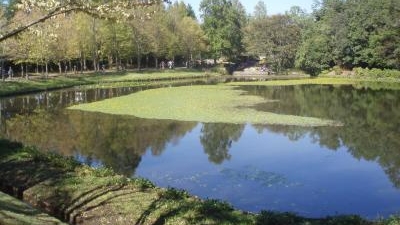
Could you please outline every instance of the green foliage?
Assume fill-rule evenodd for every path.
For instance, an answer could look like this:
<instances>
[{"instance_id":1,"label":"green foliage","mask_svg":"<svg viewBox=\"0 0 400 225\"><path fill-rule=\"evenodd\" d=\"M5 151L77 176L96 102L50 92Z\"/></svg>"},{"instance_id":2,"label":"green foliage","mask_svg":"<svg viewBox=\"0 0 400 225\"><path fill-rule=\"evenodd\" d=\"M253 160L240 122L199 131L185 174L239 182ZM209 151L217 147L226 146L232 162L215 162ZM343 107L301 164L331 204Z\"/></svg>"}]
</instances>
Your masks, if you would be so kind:
<instances>
[{"instance_id":1,"label":"green foliage","mask_svg":"<svg viewBox=\"0 0 400 225\"><path fill-rule=\"evenodd\" d=\"M70 157L66 157L59 155L60 154L50 152L46 154L44 154L37 149L33 147L29 147L24 149L30 156L32 160L38 163L47 163L55 167L62 168L68 171L72 171L73 170L80 165L74 158Z\"/></svg>"},{"instance_id":2,"label":"green foliage","mask_svg":"<svg viewBox=\"0 0 400 225\"><path fill-rule=\"evenodd\" d=\"M382 225L400 225L400 217L398 216L392 215L394 216L390 216L388 219L384 220L377 224Z\"/></svg>"},{"instance_id":3,"label":"green foliage","mask_svg":"<svg viewBox=\"0 0 400 225\"><path fill-rule=\"evenodd\" d=\"M165 192L162 192L162 197L167 199L170 200L180 200L185 199L190 197L189 193L188 192L184 190L180 190L172 187L168 187Z\"/></svg>"},{"instance_id":4,"label":"green foliage","mask_svg":"<svg viewBox=\"0 0 400 225\"><path fill-rule=\"evenodd\" d=\"M132 179L133 184L137 186L141 189L155 188L155 185L149 180L144 178L136 177Z\"/></svg>"},{"instance_id":5,"label":"green foliage","mask_svg":"<svg viewBox=\"0 0 400 225\"><path fill-rule=\"evenodd\" d=\"M201 208L201 212L208 215L216 215L220 214L224 212L232 211L234 210L232 206L228 203L227 202L213 199L208 199L204 201Z\"/></svg>"},{"instance_id":6,"label":"green foliage","mask_svg":"<svg viewBox=\"0 0 400 225\"><path fill-rule=\"evenodd\" d=\"M304 30L302 43L298 51L296 65L301 68L310 73L316 75L323 70L336 65L347 69L351 69L355 67L364 67L386 69L400 69L400 43L399 26L396 22L400 15L400 10L396 1L390 0L374 0L363 2L363 4L356 0L341 1L337 0L331 1L322 1L319 8L314 12L315 22L310 26Z\"/></svg>"},{"instance_id":7,"label":"green foliage","mask_svg":"<svg viewBox=\"0 0 400 225\"><path fill-rule=\"evenodd\" d=\"M325 225L365 225L370 223L359 216L355 215L347 215L345 216L341 216L329 217L323 220Z\"/></svg>"},{"instance_id":8,"label":"green foliage","mask_svg":"<svg viewBox=\"0 0 400 225\"><path fill-rule=\"evenodd\" d=\"M294 214L290 213L281 213L270 211L261 211L259 215L257 217L257 225L292 225L301 224L304 220L300 217Z\"/></svg>"},{"instance_id":9,"label":"green foliage","mask_svg":"<svg viewBox=\"0 0 400 225\"><path fill-rule=\"evenodd\" d=\"M264 56L268 66L273 68L273 70L279 72L285 69L294 67L296 53L300 40L300 24L294 21L292 17L288 15L279 15L268 17L264 17L259 15L251 19L244 32L244 40L246 47L246 49L251 55Z\"/></svg>"},{"instance_id":10,"label":"green foliage","mask_svg":"<svg viewBox=\"0 0 400 225\"><path fill-rule=\"evenodd\" d=\"M242 52L242 34L241 30L243 26L245 17L243 7L238 1L224 0L203 0L200 4L200 10L202 14L203 22L202 26L204 31L208 38L210 46L210 52L213 58L216 59L223 57L233 60L237 58Z\"/></svg>"},{"instance_id":11,"label":"green foliage","mask_svg":"<svg viewBox=\"0 0 400 225\"><path fill-rule=\"evenodd\" d=\"M371 78L375 79L384 78L389 78L400 79L400 71L398 70L382 69L384 70L380 69L372 68L374 69L362 68L355 68L354 71L356 76L362 78Z\"/></svg>"}]
</instances>

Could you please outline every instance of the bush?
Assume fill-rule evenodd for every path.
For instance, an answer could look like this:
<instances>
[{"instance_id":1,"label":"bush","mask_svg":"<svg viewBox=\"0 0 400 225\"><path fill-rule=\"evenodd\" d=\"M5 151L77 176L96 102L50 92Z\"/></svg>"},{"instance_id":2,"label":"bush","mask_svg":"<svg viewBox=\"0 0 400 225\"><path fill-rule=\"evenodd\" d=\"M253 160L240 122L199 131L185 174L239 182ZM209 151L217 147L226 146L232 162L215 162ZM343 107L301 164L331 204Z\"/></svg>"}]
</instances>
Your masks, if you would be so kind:
<instances>
[{"instance_id":1,"label":"bush","mask_svg":"<svg viewBox=\"0 0 400 225\"><path fill-rule=\"evenodd\" d=\"M367 78L391 78L400 79L400 72L399 70L395 70L385 69L384 70L373 68L374 69L362 68L354 68L355 75L358 77Z\"/></svg>"}]
</instances>

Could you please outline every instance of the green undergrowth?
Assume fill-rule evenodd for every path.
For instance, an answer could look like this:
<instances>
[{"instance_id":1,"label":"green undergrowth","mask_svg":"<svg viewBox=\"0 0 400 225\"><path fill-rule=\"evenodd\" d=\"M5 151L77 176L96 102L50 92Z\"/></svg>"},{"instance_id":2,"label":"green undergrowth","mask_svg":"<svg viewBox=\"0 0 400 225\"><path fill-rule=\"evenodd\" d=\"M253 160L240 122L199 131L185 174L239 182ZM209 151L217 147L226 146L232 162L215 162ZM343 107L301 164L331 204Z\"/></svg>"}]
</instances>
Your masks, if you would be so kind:
<instances>
[{"instance_id":1,"label":"green undergrowth","mask_svg":"<svg viewBox=\"0 0 400 225\"><path fill-rule=\"evenodd\" d=\"M263 211L258 214L247 213L235 209L228 203L210 199L201 200L185 191L172 188L159 188L149 181L142 178L129 178L116 174L113 170L105 168L95 169L78 163L72 159L56 155L52 153L42 153L35 149L4 140L0 140L0 186L4 191L16 195L12 190L18 190L22 192L20 198L32 205L71 224L221 224L306 225L369 225L399 225L400 219L394 216L386 220L368 221L358 216L337 216L318 219L309 219L290 213L283 213L268 211ZM34 221L38 211L26 210L15 206L15 199L0 194L0 224L9 224L7 216L11 215L24 221Z\"/></svg>"},{"instance_id":2,"label":"green undergrowth","mask_svg":"<svg viewBox=\"0 0 400 225\"><path fill-rule=\"evenodd\" d=\"M185 121L193 121L209 123L229 123L242 124L246 123L257 124L273 124L286 125L309 126L341 126L340 122L324 119L291 115L284 115L267 112L258 111L254 109L255 105L267 102L271 100L256 96L246 95L246 92L239 90L232 86L216 85L205 85L203 86L190 86L163 88L147 90L129 95L87 104L76 105L69 108L70 109L100 112L110 114L127 115L131 115L142 118L157 119L167 119Z\"/></svg>"}]
</instances>

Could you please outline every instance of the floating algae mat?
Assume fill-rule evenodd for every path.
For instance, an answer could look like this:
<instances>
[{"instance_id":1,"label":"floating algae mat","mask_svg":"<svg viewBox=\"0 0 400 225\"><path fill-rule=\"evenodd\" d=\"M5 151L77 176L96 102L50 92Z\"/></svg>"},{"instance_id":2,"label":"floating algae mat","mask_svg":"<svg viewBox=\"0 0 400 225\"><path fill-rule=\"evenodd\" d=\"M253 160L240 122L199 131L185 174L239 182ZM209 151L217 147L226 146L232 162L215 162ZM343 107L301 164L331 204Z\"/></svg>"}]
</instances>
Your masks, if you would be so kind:
<instances>
[{"instance_id":1,"label":"floating algae mat","mask_svg":"<svg viewBox=\"0 0 400 225\"><path fill-rule=\"evenodd\" d=\"M256 124L273 124L286 125L309 126L338 126L342 124L336 121L317 118L278 114L269 112L258 111L252 107L258 104L274 101L257 96L248 95L242 90L237 90L235 86L211 85L203 86L189 86L164 88L147 90L129 95L92 103L72 106L68 109L73 109L106 113L120 115L132 115L140 118L155 119L166 119L184 121L192 121L208 123L226 123L243 124L247 123Z\"/></svg>"}]
</instances>

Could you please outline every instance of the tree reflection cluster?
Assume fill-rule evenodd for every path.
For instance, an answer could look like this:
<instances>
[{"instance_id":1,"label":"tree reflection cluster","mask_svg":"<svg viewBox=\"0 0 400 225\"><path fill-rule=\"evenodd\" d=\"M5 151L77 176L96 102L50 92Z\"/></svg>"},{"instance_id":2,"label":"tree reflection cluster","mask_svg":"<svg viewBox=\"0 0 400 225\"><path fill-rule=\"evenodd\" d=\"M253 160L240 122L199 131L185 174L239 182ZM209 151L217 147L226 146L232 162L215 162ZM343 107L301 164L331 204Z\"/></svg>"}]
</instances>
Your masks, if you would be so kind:
<instances>
[{"instance_id":1,"label":"tree reflection cluster","mask_svg":"<svg viewBox=\"0 0 400 225\"><path fill-rule=\"evenodd\" d=\"M342 127L323 127L311 128L292 126L252 125L261 134L264 130L285 135L294 142L308 135L318 144L328 149L335 150L345 146L355 158L378 162L396 187L400 188L400 135L400 91L388 90L355 89L350 86L335 87L326 85L306 85L304 86L272 87L243 87L249 94L262 96L268 99L278 100L256 106L258 110L287 114L317 117L341 121L346 125ZM183 122L164 120L149 120L136 118L128 116L118 116L69 110L58 108L36 110L32 113L17 115L11 118L5 118L4 102L0 102L2 107L1 119L1 136L43 149L51 151L56 151L69 156L79 154L85 156L86 163L90 164L97 160L121 173L129 176L134 173L144 154L149 150L154 155L161 155L168 143L177 142L189 132L193 130L198 124L194 122ZM199 139L210 162L220 164L232 156L228 153L234 142L238 142L246 126L242 124L202 124L201 133Z\"/></svg>"}]
</instances>

